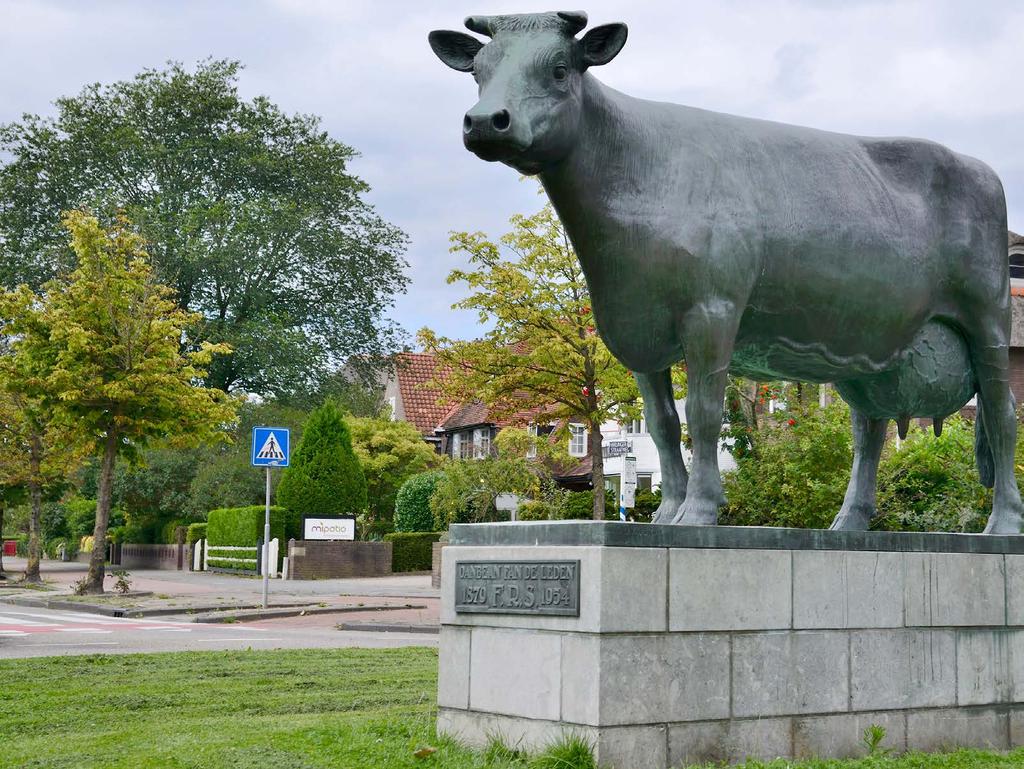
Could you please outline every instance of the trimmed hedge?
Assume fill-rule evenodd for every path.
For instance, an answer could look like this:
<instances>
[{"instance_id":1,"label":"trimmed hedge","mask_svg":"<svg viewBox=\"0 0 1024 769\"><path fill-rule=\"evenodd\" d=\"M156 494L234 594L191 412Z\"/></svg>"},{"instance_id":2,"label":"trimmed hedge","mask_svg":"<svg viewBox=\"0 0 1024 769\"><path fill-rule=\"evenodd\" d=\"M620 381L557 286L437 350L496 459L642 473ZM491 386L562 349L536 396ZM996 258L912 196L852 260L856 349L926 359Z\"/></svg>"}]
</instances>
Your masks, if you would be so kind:
<instances>
[{"instance_id":1,"label":"trimmed hedge","mask_svg":"<svg viewBox=\"0 0 1024 769\"><path fill-rule=\"evenodd\" d=\"M432 566L432 544L440 540L443 533L437 532L396 532L385 535L384 542L392 542L392 571L396 573L418 571L429 571Z\"/></svg>"},{"instance_id":2,"label":"trimmed hedge","mask_svg":"<svg viewBox=\"0 0 1024 769\"><path fill-rule=\"evenodd\" d=\"M209 546L255 547L257 542L264 535L265 507L257 505L245 507L216 509L209 512L206 531ZM289 538L301 538L301 518L285 508L273 505L270 509L271 539L278 538L281 544L280 558L286 554L286 544ZM238 563L223 561L210 557L207 562L214 567L239 568Z\"/></svg>"},{"instance_id":3,"label":"trimmed hedge","mask_svg":"<svg viewBox=\"0 0 1024 769\"><path fill-rule=\"evenodd\" d=\"M186 536L186 543L192 545L207 537L207 522L197 522L188 525Z\"/></svg>"},{"instance_id":4,"label":"trimmed hedge","mask_svg":"<svg viewBox=\"0 0 1024 769\"><path fill-rule=\"evenodd\" d=\"M434 516L430 508L430 499L434 492L438 481L444 474L440 471L429 471L412 476L403 483L396 495L394 518L395 532L431 532L434 527Z\"/></svg>"}]
</instances>

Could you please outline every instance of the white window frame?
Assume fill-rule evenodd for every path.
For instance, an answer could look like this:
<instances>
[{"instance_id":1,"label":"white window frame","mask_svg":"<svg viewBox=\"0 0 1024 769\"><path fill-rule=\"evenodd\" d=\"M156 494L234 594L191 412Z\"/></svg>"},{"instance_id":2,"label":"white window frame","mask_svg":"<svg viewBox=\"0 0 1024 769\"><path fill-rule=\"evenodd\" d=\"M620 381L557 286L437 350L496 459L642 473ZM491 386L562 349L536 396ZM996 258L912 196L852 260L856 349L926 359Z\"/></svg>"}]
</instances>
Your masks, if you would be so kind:
<instances>
[{"instance_id":1,"label":"white window frame","mask_svg":"<svg viewBox=\"0 0 1024 769\"><path fill-rule=\"evenodd\" d=\"M633 419L626 422L625 427L625 433L628 435L647 435L647 429L646 420L642 417L639 419ZM633 430L635 426L637 429Z\"/></svg>"},{"instance_id":2,"label":"white window frame","mask_svg":"<svg viewBox=\"0 0 1024 769\"><path fill-rule=\"evenodd\" d=\"M490 450L491 440L489 428L475 428L472 434L473 451L472 455L474 459L482 459L490 455Z\"/></svg>"},{"instance_id":3,"label":"white window frame","mask_svg":"<svg viewBox=\"0 0 1024 769\"><path fill-rule=\"evenodd\" d=\"M530 459L533 459L537 457L537 446L536 444L538 436L538 425L535 423L530 423L527 427L527 434L530 436L531 440L527 450L526 457Z\"/></svg>"},{"instance_id":4,"label":"white window frame","mask_svg":"<svg viewBox=\"0 0 1024 769\"><path fill-rule=\"evenodd\" d=\"M587 457L588 439L586 428L583 424L569 423L569 452L570 456L579 457Z\"/></svg>"},{"instance_id":5,"label":"white window frame","mask_svg":"<svg viewBox=\"0 0 1024 769\"><path fill-rule=\"evenodd\" d=\"M388 403L390 410L390 417L391 421L397 421L397 398L394 396L390 396L388 399Z\"/></svg>"},{"instance_id":6,"label":"white window frame","mask_svg":"<svg viewBox=\"0 0 1024 769\"><path fill-rule=\"evenodd\" d=\"M451 434L451 457L454 459L458 459L460 450L460 435L457 431Z\"/></svg>"}]
</instances>

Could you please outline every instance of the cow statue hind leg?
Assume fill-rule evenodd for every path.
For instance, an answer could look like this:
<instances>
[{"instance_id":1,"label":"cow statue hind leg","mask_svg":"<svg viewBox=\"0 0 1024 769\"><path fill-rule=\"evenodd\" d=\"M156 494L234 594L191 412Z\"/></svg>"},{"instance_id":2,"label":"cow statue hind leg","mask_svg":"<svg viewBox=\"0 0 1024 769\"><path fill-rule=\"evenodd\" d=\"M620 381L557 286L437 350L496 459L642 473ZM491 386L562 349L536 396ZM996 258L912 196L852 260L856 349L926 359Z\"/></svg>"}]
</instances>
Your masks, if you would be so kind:
<instances>
[{"instance_id":1,"label":"cow statue hind leg","mask_svg":"<svg viewBox=\"0 0 1024 769\"><path fill-rule=\"evenodd\" d=\"M876 511L876 485L878 465L885 442L888 419L872 419L856 409L851 409L851 418L853 429L854 465L841 509L830 528L834 530L866 530Z\"/></svg>"},{"instance_id":2,"label":"cow statue hind leg","mask_svg":"<svg viewBox=\"0 0 1024 769\"><path fill-rule=\"evenodd\" d=\"M729 366L739 320L734 304L721 300L698 305L684 317L683 335L688 377L688 393L686 403L687 428L692 442L692 459L685 500L671 522L687 525L713 525L717 523L718 511L725 501L718 461L718 452Z\"/></svg>"},{"instance_id":3,"label":"cow statue hind leg","mask_svg":"<svg viewBox=\"0 0 1024 769\"><path fill-rule=\"evenodd\" d=\"M652 520L657 523L671 523L685 499L688 479L681 451L681 430L672 390L671 370L667 369L652 374L636 373L636 380L643 399L645 417L649 431L658 450L662 478L661 485L662 500Z\"/></svg>"},{"instance_id":4,"label":"cow statue hind leg","mask_svg":"<svg viewBox=\"0 0 1024 769\"><path fill-rule=\"evenodd\" d=\"M989 534L1020 534L1024 511L1014 473L1014 459L1017 424L1013 398L1008 381L1008 347L1004 345L985 346L978 344L972 345L972 355L979 386L979 414L990 454L994 485L993 508L985 532ZM979 464L988 458L979 455Z\"/></svg>"}]
</instances>

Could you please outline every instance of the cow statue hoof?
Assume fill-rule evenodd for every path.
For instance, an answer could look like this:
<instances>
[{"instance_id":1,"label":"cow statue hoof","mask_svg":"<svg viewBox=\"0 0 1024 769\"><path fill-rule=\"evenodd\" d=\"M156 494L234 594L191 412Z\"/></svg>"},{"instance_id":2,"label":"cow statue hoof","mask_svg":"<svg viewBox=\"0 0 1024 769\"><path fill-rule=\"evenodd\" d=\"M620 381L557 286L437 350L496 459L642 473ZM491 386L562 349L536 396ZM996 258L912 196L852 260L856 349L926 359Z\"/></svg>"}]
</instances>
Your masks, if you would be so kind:
<instances>
[{"instance_id":1,"label":"cow statue hoof","mask_svg":"<svg viewBox=\"0 0 1024 769\"><path fill-rule=\"evenodd\" d=\"M673 524L700 526L712 526L717 525L719 505L714 502L706 500L700 500L689 496L686 501L679 507L672 521Z\"/></svg>"},{"instance_id":2,"label":"cow statue hoof","mask_svg":"<svg viewBox=\"0 0 1024 769\"><path fill-rule=\"evenodd\" d=\"M871 520L875 513L875 509L871 507L855 506L848 508L844 506L834 520L830 527L831 530L859 531L863 531L868 529Z\"/></svg>"},{"instance_id":3,"label":"cow statue hoof","mask_svg":"<svg viewBox=\"0 0 1024 769\"><path fill-rule=\"evenodd\" d=\"M680 500L664 497L652 517L652 522L659 524L670 524L674 522L677 514L686 498Z\"/></svg>"},{"instance_id":4,"label":"cow statue hoof","mask_svg":"<svg viewBox=\"0 0 1024 769\"><path fill-rule=\"evenodd\" d=\"M1011 509L1009 510L994 510L984 531L985 534L1009 535L1017 535L1021 534L1022 522L1022 516L1020 511Z\"/></svg>"}]
</instances>

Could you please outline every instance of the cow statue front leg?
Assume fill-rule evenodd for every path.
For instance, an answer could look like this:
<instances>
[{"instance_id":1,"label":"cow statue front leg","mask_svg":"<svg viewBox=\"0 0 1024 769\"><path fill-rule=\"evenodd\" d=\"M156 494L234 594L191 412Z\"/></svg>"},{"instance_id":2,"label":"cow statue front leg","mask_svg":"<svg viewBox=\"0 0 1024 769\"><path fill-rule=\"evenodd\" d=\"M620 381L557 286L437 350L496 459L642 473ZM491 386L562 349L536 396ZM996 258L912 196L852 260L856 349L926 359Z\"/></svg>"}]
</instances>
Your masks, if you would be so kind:
<instances>
[{"instance_id":1,"label":"cow statue front leg","mask_svg":"<svg viewBox=\"0 0 1024 769\"><path fill-rule=\"evenodd\" d=\"M703 304L690 311L684 320L683 335L688 377L688 393L686 401L687 428L692 442L692 459L685 500L672 522L687 525L713 525L717 523L719 509L725 502L718 462L718 453L728 372L738 320L734 305L725 301Z\"/></svg>"},{"instance_id":2,"label":"cow statue front leg","mask_svg":"<svg viewBox=\"0 0 1024 769\"><path fill-rule=\"evenodd\" d=\"M688 480L687 472L682 458L680 422L673 395L670 369L648 374L636 372L636 380L643 399L644 414L648 429L658 450L661 473L661 502L653 517L654 523L671 523L685 499Z\"/></svg>"},{"instance_id":3,"label":"cow statue front leg","mask_svg":"<svg viewBox=\"0 0 1024 769\"><path fill-rule=\"evenodd\" d=\"M887 419L871 419L858 410L851 408L854 456L852 472L841 509L831 525L831 530L867 530L876 510L876 494L877 472L886 437Z\"/></svg>"}]
</instances>

